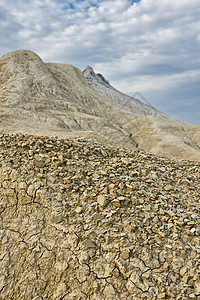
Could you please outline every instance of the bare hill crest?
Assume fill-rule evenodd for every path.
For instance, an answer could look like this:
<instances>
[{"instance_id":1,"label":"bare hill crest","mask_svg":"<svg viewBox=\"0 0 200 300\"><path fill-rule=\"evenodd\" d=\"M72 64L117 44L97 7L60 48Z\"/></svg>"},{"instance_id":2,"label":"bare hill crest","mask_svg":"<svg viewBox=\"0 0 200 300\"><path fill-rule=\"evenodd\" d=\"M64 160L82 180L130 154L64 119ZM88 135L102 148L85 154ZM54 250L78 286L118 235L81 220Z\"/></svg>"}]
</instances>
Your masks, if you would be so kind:
<instances>
[{"instance_id":1,"label":"bare hill crest","mask_svg":"<svg viewBox=\"0 0 200 300\"><path fill-rule=\"evenodd\" d=\"M0 132L14 133L19 132L37 135L43 135L63 137L76 137L91 138L103 143L135 150L140 149L154 154L194 160L200 160L200 150L199 146L200 134L200 127L186 124L172 120L158 110L114 89L102 75L96 73L89 67L82 73L79 69L69 64L44 63L39 56L28 50L17 50L6 54L0 57Z\"/></svg>"}]
</instances>

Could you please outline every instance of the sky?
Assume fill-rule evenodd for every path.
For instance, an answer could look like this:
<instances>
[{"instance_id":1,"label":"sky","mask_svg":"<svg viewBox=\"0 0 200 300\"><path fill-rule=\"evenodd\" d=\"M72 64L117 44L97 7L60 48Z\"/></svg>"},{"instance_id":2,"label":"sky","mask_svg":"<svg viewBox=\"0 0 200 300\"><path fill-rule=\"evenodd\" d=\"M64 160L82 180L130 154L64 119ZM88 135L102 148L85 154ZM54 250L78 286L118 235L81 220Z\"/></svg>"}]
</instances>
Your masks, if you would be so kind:
<instances>
[{"instance_id":1,"label":"sky","mask_svg":"<svg viewBox=\"0 0 200 300\"><path fill-rule=\"evenodd\" d=\"M96 73L100 73L109 81L112 86L125 93L132 96L139 92L149 103L167 114L184 122L200 126L200 9L199 0L83 0L0 0L0 56L8 52L18 49L28 49L35 52L46 62L56 62L69 63L83 70L89 64Z\"/></svg>"}]
</instances>

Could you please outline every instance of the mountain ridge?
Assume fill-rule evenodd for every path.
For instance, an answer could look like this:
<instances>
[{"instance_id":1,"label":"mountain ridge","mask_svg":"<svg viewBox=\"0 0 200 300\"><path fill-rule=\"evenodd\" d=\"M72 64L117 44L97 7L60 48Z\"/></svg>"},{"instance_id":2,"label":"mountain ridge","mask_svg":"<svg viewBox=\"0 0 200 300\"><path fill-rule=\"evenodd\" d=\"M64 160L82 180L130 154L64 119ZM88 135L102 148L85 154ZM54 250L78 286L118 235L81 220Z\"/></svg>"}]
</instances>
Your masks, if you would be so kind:
<instances>
[{"instance_id":1,"label":"mountain ridge","mask_svg":"<svg viewBox=\"0 0 200 300\"><path fill-rule=\"evenodd\" d=\"M94 70L89 66L87 66L83 73L85 77L88 81L91 86L100 94L107 97L113 102L121 107L126 109L129 111L140 114L149 115L159 115L163 116L168 117L167 115L158 110L154 107L150 105L146 104L135 98L131 96L125 94L119 91L110 85L109 81L105 79L103 75L99 73L95 74Z\"/></svg>"}]
</instances>

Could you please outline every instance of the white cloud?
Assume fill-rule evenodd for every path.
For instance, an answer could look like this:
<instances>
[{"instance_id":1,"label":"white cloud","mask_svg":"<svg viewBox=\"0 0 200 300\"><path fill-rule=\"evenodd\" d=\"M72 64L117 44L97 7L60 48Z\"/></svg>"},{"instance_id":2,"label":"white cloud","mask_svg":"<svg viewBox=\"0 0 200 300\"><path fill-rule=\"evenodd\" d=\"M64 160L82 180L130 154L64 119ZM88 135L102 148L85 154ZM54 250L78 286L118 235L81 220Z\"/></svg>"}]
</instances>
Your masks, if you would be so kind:
<instances>
[{"instance_id":1,"label":"white cloud","mask_svg":"<svg viewBox=\"0 0 200 300\"><path fill-rule=\"evenodd\" d=\"M164 91L176 88L179 89L186 84L188 84L199 81L200 75L200 70L196 70L191 71L187 71L182 73L178 73L158 75L152 76L154 75L149 75L129 76L126 80L116 79L114 83L114 84L118 86L120 90L129 93L129 94L141 91L147 94L149 92Z\"/></svg>"},{"instance_id":2,"label":"white cloud","mask_svg":"<svg viewBox=\"0 0 200 300\"><path fill-rule=\"evenodd\" d=\"M125 92L134 93L135 89L148 95L152 95L152 91L158 94L162 94L162 90L177 88L181 95L182 85L191 84L199 80L200 60L200 22L199 18L200 12L199 0L143 0L133 4L131 0L86 0L82 1L72 0L34 0L30 1L22 0L0 0L1 22L0 26L1 30L0 40L1 44L1 54L20 48L30 49L36 52L46 61L57 61L71 63L83 69L88 64L92 65L97 72L101 72L112 83L118 88ZM166 100L160 98L161 102Z\"/></svg>"}]
</instances>

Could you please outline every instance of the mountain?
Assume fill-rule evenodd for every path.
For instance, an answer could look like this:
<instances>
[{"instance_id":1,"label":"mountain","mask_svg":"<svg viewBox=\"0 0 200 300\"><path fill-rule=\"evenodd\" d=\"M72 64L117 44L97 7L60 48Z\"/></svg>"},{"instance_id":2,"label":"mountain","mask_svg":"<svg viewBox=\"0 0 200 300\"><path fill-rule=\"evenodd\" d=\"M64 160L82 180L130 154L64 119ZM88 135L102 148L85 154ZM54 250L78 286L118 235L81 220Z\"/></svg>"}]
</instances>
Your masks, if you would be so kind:
<instances>
[{"instance_id":1,"label":"mountain","mask_svg":"<svg viewBox=\"0 0 200 300\"><path fill-rule=\"evenodd\" d=\"M82 72L77 68L69 64L53 63L44 63L38 55L28 50L18 50L5 54L0 59L0 133L26 133L34 135L42 135L64 137L80 137L94 140L111 146L128 148L134 150L141 150L158 155L194 160L200 160L200 150L199 146L200 134L200 127L188 125L172 119L155 108L120 92L111 86L108 81L100 74L95 74L92 68L88 67Z\"/></svg>"},{"instance_id":2,"label":"mountain","mask_svg":"<svg viewBox=\"0 0 200 300\"><path fill-rule=\"evenodd\" d=\"M131 112L143 115L156 115L165 117L168 117L152 106L148 105L145 104L135 98L132 97L122 93L111 86L109 82L104 78L102 74L95 74L94 70L89 66L87 66L83 73L85 77L88 81L91 87L95 90L100 94L108 98L114 103L121 107L122 108L127 110Z\"/></svg>"}]
</instances>

